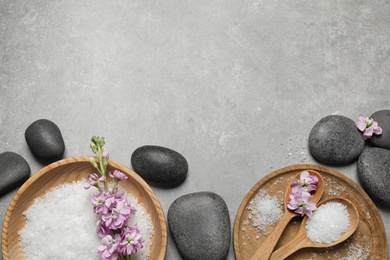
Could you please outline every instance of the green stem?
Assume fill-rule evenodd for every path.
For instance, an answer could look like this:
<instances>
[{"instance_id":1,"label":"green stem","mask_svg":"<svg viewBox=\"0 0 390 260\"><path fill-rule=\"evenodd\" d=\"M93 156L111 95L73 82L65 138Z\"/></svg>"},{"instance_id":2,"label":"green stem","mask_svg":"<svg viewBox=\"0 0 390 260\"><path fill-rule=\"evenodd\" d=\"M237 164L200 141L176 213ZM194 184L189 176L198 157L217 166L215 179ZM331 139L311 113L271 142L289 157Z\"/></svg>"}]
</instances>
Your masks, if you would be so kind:
<instances>
[{"instance_id":1,"label":"green stem","mask_svg":"<svg viewBox=\"0 0 390 260\"><path fill-rule=\"evenodd\" d=\"M100 173L106 178L106 181L104 181L104 189L107 190L108 190L108 178L107 178L105 169L104 164L102 159L101 154L102 153L100 145L97 145L98 149L98 154L99 164L101 169Z\"/></svg>"}]
</instances>

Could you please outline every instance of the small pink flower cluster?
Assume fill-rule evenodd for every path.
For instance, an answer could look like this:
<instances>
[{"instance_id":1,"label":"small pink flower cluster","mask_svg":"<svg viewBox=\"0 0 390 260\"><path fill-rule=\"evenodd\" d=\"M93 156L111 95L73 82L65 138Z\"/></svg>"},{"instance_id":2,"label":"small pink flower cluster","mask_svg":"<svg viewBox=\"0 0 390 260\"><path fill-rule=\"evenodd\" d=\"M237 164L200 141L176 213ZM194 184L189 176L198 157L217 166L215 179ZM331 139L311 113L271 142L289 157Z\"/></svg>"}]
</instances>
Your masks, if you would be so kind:
<instances>
[{"instance_id":1,"label":"small pink flower cluster","mask_svg":"<svg viewBox=\"0 0 390 260\"><path fill-rule=\"evenodd\" d=\"M289 195L290 201L287 206L288 209L293 210L297 213L301 214L301 216L307 215L310 217L312 216L312 212L317 208L315 202L308 201L313 197L309 192L316 190L317 188L316 184L318 183L318 177L314 175L310 175L308 171L302 171L300 175L300 179L294 179L291 185L293 187L292 191Z\"/></svg>"},{"instance_id":2,"label":"small pink flower cluster","mask_svg":"<svg viewBox=\"0 0 390 260\"><path fill-rule=\"evenodd\" d=\"M90 162L100 173L101 177L95 173L91 174L87 180L87 185L84 189L88 189L92 186L96 187L98 191L91 200L94 212L102 217L96 224L96 233L101 239L101 244L97 249L99 256L103 260L125 259L130 259L130 255L136 252L143 247L144 240L136 224L129 226L127 223L131 216L136 213L136 209L128 202L126 198L123 198L124 192L118 190L118 182L128 178L123 172L116 170L112 173L106 174L106 168L108 161L109 155L107 151L102 149L105 139L93 136L91 147L97 156L97 160L91 157ZM110 178L114 180L114 185L111 189L108 184Z\"/></svg>"},{"instance_id":3,"label":"small pink flower cluster","mask_svg":"<svg viewBox=\"0 0 390 260\"><path fill-rule=\"evenodd\" d=\"M372 137L373 134L380 135L382 134L382 128L377 124L379 123L375 121L371 118L367 118L362 115L360 115L359 118L359 120L355 122L356 127L362 132L363 132L363 136L364 140L366 140Z\"/></svg>"}]
</instances>

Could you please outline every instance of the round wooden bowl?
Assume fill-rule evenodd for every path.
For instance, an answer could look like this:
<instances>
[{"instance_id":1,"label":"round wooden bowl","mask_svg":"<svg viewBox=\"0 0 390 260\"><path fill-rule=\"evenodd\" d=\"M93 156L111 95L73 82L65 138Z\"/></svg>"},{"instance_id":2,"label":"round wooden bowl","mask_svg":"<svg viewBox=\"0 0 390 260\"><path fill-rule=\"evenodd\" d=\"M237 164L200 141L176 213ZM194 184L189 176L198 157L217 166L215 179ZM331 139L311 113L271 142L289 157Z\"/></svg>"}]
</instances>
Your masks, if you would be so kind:
<instances>
[{"instance_id":1,"label":"round wooden bowl","mask_svg":"<svg viewBox=\"0 0 390 260\"><path fill-rule=\"evenodd\" d=\"M4 220L1 239L2 239L2 248L3 258L7 260L25 259L20 247L19 232L24 226L26 220L23 214L33 202L35 198L41 197L52 188L63 183L71 183L83 179L87 179L91 173L95 172L95 168L89 163L89 157L74 157L61 160L47 166L36 173L25 182L13 198L9 206ZM167 244L167 229L164 214L161 206L155 194L146 182L134 172L128 168L116 162L109 160L107 168L107 172L117 169L128 175L128 179L120 183L122 187L138 199L139 203L142 203L146 211L150 214L151 220L154 226L154 234L151 240L150 254L149 259L156 259L163 260L165 256Z\"/></svg>"}]
</instances>

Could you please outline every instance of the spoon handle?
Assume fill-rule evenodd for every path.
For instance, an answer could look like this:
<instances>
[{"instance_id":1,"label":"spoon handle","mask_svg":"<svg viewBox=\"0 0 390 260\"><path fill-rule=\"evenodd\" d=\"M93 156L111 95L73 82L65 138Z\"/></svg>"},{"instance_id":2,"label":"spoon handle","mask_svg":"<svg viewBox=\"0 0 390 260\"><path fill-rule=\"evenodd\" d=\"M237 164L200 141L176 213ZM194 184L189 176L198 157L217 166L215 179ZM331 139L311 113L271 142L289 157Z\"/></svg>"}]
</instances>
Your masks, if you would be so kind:
<instances>
[{"instance_id":1,"label":"spoon handle","mask_svg":"<svg viewBox=\"0 0 390 260\"><path fill-rule=\"evenodd\" d=\"M298 232L296 236L293 238L286 244L277 250L273 252L269 260L278 260L287 258L289 256L295 252L302 248L308 247L309 246L307 240L307 238L303 232Z\"/></svg>"},{"instance_id":2,"label":"spoon handle","mask_svg":"<svg viewBox=\"0 0 390 260\"><path fill-rule=\"evenodd\" d=\"M290 220L296 216L298 216L295 214L290 212L287 209L285 213L277 224L267 238L257 250L253 256L252 256L251 260L268 260L272 253L280 237Z\"/></svg>"}]
</instances>

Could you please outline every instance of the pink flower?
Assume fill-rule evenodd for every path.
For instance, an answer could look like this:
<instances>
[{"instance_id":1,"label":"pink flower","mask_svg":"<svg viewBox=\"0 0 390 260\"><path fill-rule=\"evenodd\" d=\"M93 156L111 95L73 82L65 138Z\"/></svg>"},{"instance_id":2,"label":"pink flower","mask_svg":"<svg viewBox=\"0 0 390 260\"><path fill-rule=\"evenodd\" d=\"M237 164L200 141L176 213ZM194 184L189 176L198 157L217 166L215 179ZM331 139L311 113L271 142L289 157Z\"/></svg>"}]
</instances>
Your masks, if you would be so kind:
<instances>
[{"instance_id":1,"label":"pink flower","mask_svg":"<svg viewBox=\"0 0 390 260\"><path fill-rule=\"evenodd\" d=\"M108 235L113 235L113 234L112 230L108 229L102 220L99 220L96 224L96 232L99 237L102 238Z\"/></svg>"},{"instance_id":2,"label":"pink flower","mask_svg":"<svg viewBox=\"0 0 390 260\"><path fill-rule=\"evenodd\" d=\"M101 260L116 260L118 257L118 248L121 242L121 237L119 234L115 234L114 238L110 235L108 235L102 238L101 243L102 241L102 245L98 246L98 253L100 254Z\"/></svg>"},{"instance_id":3,"label":"pink flower","mask_svg":"<svg viewBox=\"0 0 390 260\"><path fill-rule=\"evenodd\" d=\"M107 214L109 210L109 207L107 206L108 202L107 201L112 197L110 191L106 190L102 190L102 191L96 194L91 200L92 203L94 207L93 209L95 214Z\"/></svg>"},{"instance_id":4,"label":"pink flower","mask_svg":"<svg viewBox=\"0 0 390 260\"><path fill-rule=\"evenodd\" d=\"M143 245L144 240L138 229L137 225L132 225L134 226L127 227L122 230L122 235L124 238L121 243L120 245L119 252L123 254L124 255L130 255L131 253L135 253L144 246Z\"/></svg>"},{"instance_id":5,"label":"pink flower","mask_svg":"<svg viewBox=\"0 0 390 260\"><path fill-rule=\"evenodd\" d=\"M83 188L87 189L91 188L90 187L95 185L96 183L98 187L98 184L105 181L106 180L104 176L101 176L99 179L98 176L96 173L92 173L94 174L90 174L89 178L87 179L87 183L88 183L86 187Z\"/></svg>"},{"instance_id":6,"label":"pink flower","mask_svg":"<svg viewBox=\"0 0 390 260\"><path fill-rule=\"evenodd\" d=\"M371 118L367 118L362 115L360 115L359 118L359 120L355 122L356 127L362 132L363 132L363 136L364 140L366 140L372 137L373 134L379 135L382 134L382 128L377 124L379 123L375 121Z\"/></svg>"},{"instance_id":7,"label":"pink flower","mask_svg":"<svg viewBox=\"0 0 390 260\"><path fill-rule=\"evenodd\" d=\"M123 200L117 200L115 204L117 205L112 209L112 211L105 214L103 214L102 219L105 223L106 226L110 229L114 230L122 228L129 218L131 213L132 213L132 207L128 204L127 199Z\"/></svg>"},{"instance_id":8,"label":"pink flower","mask_svg":"<svg viewBox=\"0 0 390 260\"><path fill-rule=\"evenodd\" d=\"M128 178L125 174L118 170L115 170L113 174L109 173L109 176L112 178L116 178L120 180L126 180Z\"/></svg>"},{"instance_id":9,"label":"pink flower","mask_svg":"<svg viewBox=\"0 0 390 260\"><path fill-rule=\"evenodd\" d=\"M297 193L301 194L303 191L310 192L317 189L316 183L317 185L318 181L318 177L314 175L310 175L308 171L302 171L300 175L300 179L294 179L291 185L293 187L292 189L292 193Z\"/></svg>"},{"instance_id":10,"label":"pink flower","mask_svg":"<svg viewBox=\"0 0 390 260\"><path fill-rule=\"evenodd\" d=\"M296 213L302 214L301 215L301 216L308 215L310 218L312 215L312 211L314 211L317 207L316 208L316 203L314 202L309 201L311 197L314 197L304 190L301 194L297 193L292 193L289 195L291 200L290 201L287 206L288 209L292 210Z\"/></svg>"}]
</instances>

